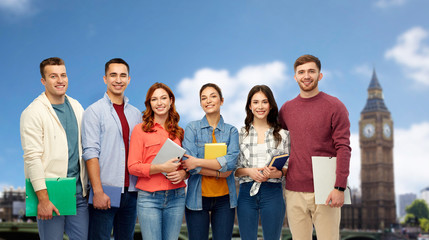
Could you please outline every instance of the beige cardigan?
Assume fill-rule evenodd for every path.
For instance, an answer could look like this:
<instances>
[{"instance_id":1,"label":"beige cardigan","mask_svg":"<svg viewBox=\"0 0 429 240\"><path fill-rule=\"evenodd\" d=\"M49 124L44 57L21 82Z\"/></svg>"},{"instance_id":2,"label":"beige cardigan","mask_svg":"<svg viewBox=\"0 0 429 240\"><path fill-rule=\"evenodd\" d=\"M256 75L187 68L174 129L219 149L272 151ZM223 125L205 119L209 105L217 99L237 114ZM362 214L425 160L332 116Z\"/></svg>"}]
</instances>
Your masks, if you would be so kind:
<instances>
[{"instance_id":1,"label":"beige cardigan","mask_svg":"<svg viewBox=\"0 0 429 240\"><path fill-rule=\"evenodd\" d=\"M68 164L68 148L66 134L64 129L44 91L40 96L35 99L21 114L20 124L21 142L24 153L24 165L25 177L30 179L35 191L46 189L45 178L67 177ZM83 192L83 196L86 196L87 190L87 181L88 179L85 164L82 158L81 133L80 131L83 112L83 108L78 101L68 96L67 97L72 107L77 120L79 132L78 138L80 173L80 180L82 184Z\"/></svg>"}]
</instances>

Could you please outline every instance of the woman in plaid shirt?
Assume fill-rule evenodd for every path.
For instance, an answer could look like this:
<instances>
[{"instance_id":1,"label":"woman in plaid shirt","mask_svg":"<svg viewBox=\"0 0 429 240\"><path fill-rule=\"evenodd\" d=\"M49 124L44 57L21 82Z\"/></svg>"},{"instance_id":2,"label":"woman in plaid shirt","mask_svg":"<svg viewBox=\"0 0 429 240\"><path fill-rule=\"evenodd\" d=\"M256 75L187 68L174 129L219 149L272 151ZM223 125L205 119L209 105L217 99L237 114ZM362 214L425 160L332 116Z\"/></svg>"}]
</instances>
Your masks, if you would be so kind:
<instances>
[{"instance_id":1,"label":"woman in plaid shirt","mask_svg":"<svg viewBox=\"0 0 429 240\"><path fill-rule=\"evenodd\" d=\"M269 240L273 239L277 240L280 238L282 225L285 214L285 205L283 195L282 185L283 177L287 170L287 162L281 171L274 167L267 167L272 157L280 154L289 153L289 134L287 130L282 129L277 119L278 115L278 108L271 90L267 85L256 85L249 92L245 109L246 113L245 126L241 128L239 133L240 153L238 160L235 176L239 179L240 187L239 191L237 212L241 239L247 240L252 239L256 240L260 216L264 239Z\"/></svg>"}]
</instances>

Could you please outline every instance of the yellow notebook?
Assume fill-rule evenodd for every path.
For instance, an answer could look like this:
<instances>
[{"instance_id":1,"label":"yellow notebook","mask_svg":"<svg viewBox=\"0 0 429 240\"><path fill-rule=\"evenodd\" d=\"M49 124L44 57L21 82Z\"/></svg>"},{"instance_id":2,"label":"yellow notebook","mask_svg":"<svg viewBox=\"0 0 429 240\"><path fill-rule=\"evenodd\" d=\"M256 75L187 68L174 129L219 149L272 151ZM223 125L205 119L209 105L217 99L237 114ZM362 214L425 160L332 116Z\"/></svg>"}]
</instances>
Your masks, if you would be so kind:
<instances>
[{"instance_id":1,"label":"yellow notebook","mask_svg":"<svg viewBox=\"0 0 429 240\"><path fill-rule=\"evenodd\" d=\"M205 146L205 150L204 159L215 159L218 157L225 156L227 153L227 145L224 143L206 143Z\"/></svg>"},{"instance_id":2,"label":"yellow notebook","mask_svg":"<svg viewBox=\"0 0 429 240\"><path fill-rule=\"evenodd\" d=\"M226 195L230 192L227 183L226 178L219 178L206 176L202 176L202 181L201 186L202 196L207 197L217 197ZM205 150L204 159L215 159L218 157L226 156L227 152L227 145L224 143L205 143Z\"/></svg>"}]
</instances>

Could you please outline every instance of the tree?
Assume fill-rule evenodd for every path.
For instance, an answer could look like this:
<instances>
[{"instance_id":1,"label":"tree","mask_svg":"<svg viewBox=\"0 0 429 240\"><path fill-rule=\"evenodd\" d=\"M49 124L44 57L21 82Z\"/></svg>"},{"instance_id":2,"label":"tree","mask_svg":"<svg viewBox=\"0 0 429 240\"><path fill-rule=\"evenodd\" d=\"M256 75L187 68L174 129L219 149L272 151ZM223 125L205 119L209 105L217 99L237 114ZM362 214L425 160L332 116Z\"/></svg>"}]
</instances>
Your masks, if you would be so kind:
<instances>
[{"instance_id":1,"label":"tree","mask_svg":"<svg viewBox=\"0 0 429 240\"><path fill-rule=\"evenodd\" d=\"M423 232L429 232L429 220L425 218L421 218L420 220L419 218L420 224L420 228L421 228Z\"/></svg>"},{"instance_id":2,"label":"tree","mask_svg":"<svg viewBox=\"0 0 429 240\"><path fill-rule=\"evenodd\" d=\"M418 199L417 199L410 205L406 207L406 212L410 214L413 214L417 219L424 218L429 219L429 208L425 201L426 200Z\"/></svg>"},{"instance_id":3,"label":"tree","mask_svg":"<svg viewBox=\"0 0 429 240\"><path fill-rule=\"evenodd\" d=\"M407 213L402 224L410 226L415 226L419 224L419 222L418 218L417 218L413 215L415 214Z\"/></svg>"}]
</instances>

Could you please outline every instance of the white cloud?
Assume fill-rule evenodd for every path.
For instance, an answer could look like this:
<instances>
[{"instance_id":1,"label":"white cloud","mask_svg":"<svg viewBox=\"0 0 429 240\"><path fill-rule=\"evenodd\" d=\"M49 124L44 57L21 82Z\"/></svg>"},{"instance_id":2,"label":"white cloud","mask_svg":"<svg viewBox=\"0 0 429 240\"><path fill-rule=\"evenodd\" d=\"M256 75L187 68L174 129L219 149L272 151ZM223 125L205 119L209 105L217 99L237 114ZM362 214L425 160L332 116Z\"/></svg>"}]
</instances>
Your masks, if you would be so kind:
<instances>
[{"instance_id":1,"label":"white cloud","mask_svg":"<svg viewBox=\"0 0 429 240\"><path fill-rule=\"evenodd\" d=\"M338 81L343 81L346 79L341 71L335 70L326 69L322 69L323 77L321 81L319 82L319 86L327 86L331 85L331 81L334 82L338 83Z\"/></svg>"},{"instance_id":2,"label":"white cloud","mask_svg":"<svg viewBox=\"0 0 429 240\"><path fill-rule=\"evenodd\" d=\"M31 4L31 0L0 0L0 10L4 10L6 12L11 13L17 15L23 15L29 13L32 8Z\"/></svg>"},{"instance_id":3,"label":"white cloud","mask_svg":"<svg viewBox=\"0 0 429 240\"><path fill-rule=\"evenodd\" d=\"M360 155L359 138L359 134L357 133L352 133L350 139L351 144L352 152L350 163L350 174L348 180L349 186L352 188L360 188L360 168L361 170L360 161Z\"/></svg>"},{"instance_id":4,"label":"white cloud","mask_svg":"<svg viewBox=\"0 0 429 240\"><path fill-rule=\"evenodd\" d=\"M202 85L211 82L217 84L222 90L224 101L221 112L225 121L237 127L242 127L245 116L244 107L248 92L254 85L261 84L269 85L276 96L276 89L282 88L287 84L285 72L287 68L285 64L278 61L259 65L246 66L239 70L235 76L231 75L228 70L216 70L208 68L197 70L192 78L186 78L181 80L176 89L176 105L182 119L186 122L193 120L201 119L204 114L199 104L199 90Z\"/></svg>"},{"instance_id":5,"label":"white cloud","mask_svg":"<svg viewBox=\"0 0 429 240\"><path fill-rule=\"evenodd\" d=\"M352 70L352 72L356 74L361 75L367 78L366 79L367 82L368 78L371 78L373 70L374 69L367 64L361 64L363 65L355 66Z\"/></svg>"},{"instance_id":6,"label":"white cloud","mask_svg":"<svg viewBox=\"0 0 429 240\"><path fill-rule=\"evenodd\" d=\"M406 1L407 0L379 0L374 3L374 5L377 7L382 8L386 8L390 7L403 5Z\"/></svg>"},{"instance_id":7,"label":"white cloud","mask_svg":"<svg viewBox=\"0 0 429 240\"><path fill-rule=\"evenodd\" d=\"M402 66L404 71L407 75L407 76L416 81L416 83L421 83L429 86L429 45L423 40L426 40L428 36L428 31L420 27L414 27L404 33L398 37L397 43L394 47L390 49L384 54L387 59L393 59L397 63Z\"/></svg>"},{"instance_id":8,"label":"white cloud","mask_svg":"<svg viewBox=\"0 0 429 240\"><path fill-rule=\"evenodd\" d=\"M429 166L429 159L427 151L429 148L429 122L422 122L424 123L414 124L408 129L399 129L395 130L394 162L395 176L396 194L406 193L411 191L418 194L422 189L429 186L429 176L428 172Z\"/></svg>"},{"instance_id":9,"label":"white cloud","mask_svg":"<svg viewBox=\"0 0 429 240\"><path fill-rule=\"evenodd\" d=\"M412 192L417 194L424 188L429 186L429 176L428 172L429 166L429 161L427 151L429 148L429 122L425 122L413 125L408 129L395 129L394 132L394 167L395 189L395 194L400 194ZM351 137L352 157L351 159L349 183L351 187L356 187L360 186L360 153L358 133L353 133Z\"/></svg>"}]
</instances>

